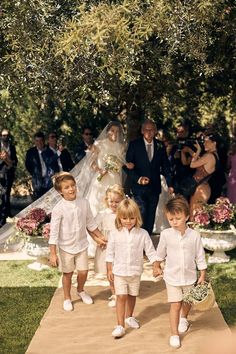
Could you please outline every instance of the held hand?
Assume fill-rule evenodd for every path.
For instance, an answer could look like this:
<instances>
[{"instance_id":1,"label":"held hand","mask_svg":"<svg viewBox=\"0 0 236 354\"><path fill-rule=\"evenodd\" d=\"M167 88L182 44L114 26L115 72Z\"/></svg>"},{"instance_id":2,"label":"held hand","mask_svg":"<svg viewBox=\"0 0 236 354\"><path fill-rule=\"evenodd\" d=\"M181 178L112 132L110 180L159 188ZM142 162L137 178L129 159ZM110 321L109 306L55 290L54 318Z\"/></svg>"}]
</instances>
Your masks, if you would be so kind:
<instances>
[{"instance_id":1,"label":"held hand","mask_svg":"<svg viewBox=\"0 0 236 354\"><path fill-rule=\"evenodd\" d=\"M197 284L199 284L203 285L205 282L205 276L201 275L203 276L200 276L197 282Z\"/></svg>"},{"instance_id":2,"label":"held hand","mask_svg":"<svg viewBox=\"0 0 236 354\"><path fill-rule=\"evenodd\" d=\"M112 271L108 271L107 273L107 277L109 282L114 282L114 273L113 275Z\"/></svg>"},{"instance_id":3,"label":"held hand","mask_svg":"<svg viewBox=\"0 0 236 354\"><path fill-rule=\"evenodd\" d=\"M128 162L124 165L130 170L132 170L135 166L132 162Z\"/></svg>"},{"instance_id":4,"label":"held hand","mask_svg":"<svg viewBox=\"0 0 236 354\"><path fill-rule=\"evenodd\" d=\"M51 266L56 267L57 267L58 263L58 258L56 254L50 254L50 258L49 259Z\"/></svg>"},{"instance_id":5,"label":"held hand","mask_svg":"<svg viewBox=\"0 0 236 354\"><path fill-rule=\"evenodd\" d=\"M157 277L163 274L163 270L158 266L153 265L153 276L156 277Z\"/></svg>"},{"instance_id":6,"label":"held hand","mask_svg":"<svg viewBox=\"0 0 236 354\"><path fill-rule=\"evenodd\" d=\"M151 180L147 177L143 176L140 178L140 182L138 182L142 185L147 185L150 181Z\"/></svg>"},{"instance_id":7,"label":"held hand","mask_svg":"<svg viewBox=\"0 0 236 354\"><path fill-rule=\"evenodd\" d=\"M174 188L172 187L168 187L168 193L171 195L175 194L174 193Z\"/></svg>"},{"instance_id":8,"label":"held hand","mask_svg":"<svg viewBox=\"0 0 236 354\"><path fill-rule=\"evenodd\" d=\"M95 236L94 239L100 248L101 247L103 249L105 249L107 245L107 240L103 237L100 238L100 237Z\"/></svg>"}]
</instances>

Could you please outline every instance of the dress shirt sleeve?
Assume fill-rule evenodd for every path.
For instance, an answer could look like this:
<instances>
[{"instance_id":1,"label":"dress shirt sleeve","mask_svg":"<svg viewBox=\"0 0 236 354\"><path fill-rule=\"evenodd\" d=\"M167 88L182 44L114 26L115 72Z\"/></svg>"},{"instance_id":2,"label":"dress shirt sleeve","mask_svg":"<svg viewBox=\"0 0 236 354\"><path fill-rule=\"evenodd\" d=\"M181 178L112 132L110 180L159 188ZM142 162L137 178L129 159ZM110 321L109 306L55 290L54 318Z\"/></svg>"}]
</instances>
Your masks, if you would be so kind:
<instances>
[{"instance_id":1,"label":"dress shirt sleeve","mask_svg":"<svg viewBox=\"0 0 236 354\"><path fill-rule=\"evenodd\" d=\"M195 260L197 265L198 270L202 270L207 269L207 265L205 257L205 252L203 247L201 237L199 233L196 242L196 256Z\"/></svg>"},{"instance_id":2,"label":"dress shirt sleeve","mask_svg":"<svg viewBox=\"0 0 236 354\"><path fill-rule=\"evenodd\" d=\"M151 263L155 263L153 262L157 261L157 257L156 252L151 239L147 232L146 234L145 232L145 237L144 250L146 255Z\"/></svg>"},{"instance_id":3,"label":"dress shirt sleeve","mask_svg":"<svg viewBox=\"0 0 236 354\"><path fill-rule=\"evenodd\" d=\"M50 237L48 243L51 244L57 245L58 243L59 234L60 230L60 226L62 218L62 216L59 210L55 209L56 210L52 210L50 226Z\"/></svg>"},{"instance_id":4,"label":"dress shirt sleeve","mask_svg":"<svg viewBox=\"0 0 236 354\"><path fill-rule=\"evenodd\" d=\"M157 260L157 261L161 261L165 260L166 256L167 256L167 252L165 238L162 232L161 231L160 238L156 252Z\"/></svg>"},{"instance_id":5,"label":"dress shirt sleeve","mask_svg":"<svg viewBox=\"0 0 236 354\"><path fill-rule=\"evenodd\" d=\"M110 262L113 263L115 254L115 241L113 232L111 232L108 240L106 251L106 262Z\"/></svg>"},{"instance_id":6,"label":"dress shirt sleeve","mask_svg":"<svg viewBox=\"0 0 236 354\"><path fill-rule=\"evenodd\" d=\"M87 204L87 208L86 221L86 228L90 231L92 232L93 231L96 229L97 229L98 226L92 213L89 202L85 199Z\"/></svg>"}]
</instances>

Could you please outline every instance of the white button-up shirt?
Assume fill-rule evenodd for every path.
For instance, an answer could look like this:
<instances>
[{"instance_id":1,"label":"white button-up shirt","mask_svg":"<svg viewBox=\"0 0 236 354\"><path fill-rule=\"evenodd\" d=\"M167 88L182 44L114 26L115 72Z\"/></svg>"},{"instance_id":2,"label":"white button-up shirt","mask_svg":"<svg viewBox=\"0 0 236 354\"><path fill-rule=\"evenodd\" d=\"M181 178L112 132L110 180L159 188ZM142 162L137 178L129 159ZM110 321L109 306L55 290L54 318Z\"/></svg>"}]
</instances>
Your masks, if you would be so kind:
<instances>
[{"instance_id":1,"label":"white button-up shirt","mask_svg":"<svg viewBox=\"0 0 236 354\"><path fill-rule=\"evenodd\" d=\"M108 240L106 256L106 262L110 262L113 263L113 274L120 276L128 276L141 275L143 268L143 251L145 251L146 255L151 263L155 262L157 259L155 250L151 239L147 231L141 228L133 228L130 232L125 228L121 228L123 229L111 232L110 236Z\"/></svg>"},{"instance_id":2,"label":"white button-up shirt","mask_svg":"<svg viewBox=\"0 0 236 354\"><path fill-rule=\"evenodd\" d=\"M49 244L54 244L63 250L69 253L74 254L78 253L84 250L88 247L88 242L86 234L86 228L90 231L94 231L97 227L97 223L96 223L92 214L88 200L77 197L75 201L68 201L63 199L53 208L51 218L50 229L50 233Z\"/></svg>"},{"instance_id":3,"label":"white button-up shirt","mask_svg":"<svg viewBox=\"0 0 236 354\"><path fill-rule=\"evenodd\" d=\"M165 260L166 262L164 270L164 275L163 277L166 282L171 285L177 286L192 285L197 279L197 269L202 270L207 268L205 257L205 254L200 234L195 229L187 228L183 236L179 231L169 228L161 232L160 239L157 249L157 260L160 261Z\"/></svg>"}]
</instances>

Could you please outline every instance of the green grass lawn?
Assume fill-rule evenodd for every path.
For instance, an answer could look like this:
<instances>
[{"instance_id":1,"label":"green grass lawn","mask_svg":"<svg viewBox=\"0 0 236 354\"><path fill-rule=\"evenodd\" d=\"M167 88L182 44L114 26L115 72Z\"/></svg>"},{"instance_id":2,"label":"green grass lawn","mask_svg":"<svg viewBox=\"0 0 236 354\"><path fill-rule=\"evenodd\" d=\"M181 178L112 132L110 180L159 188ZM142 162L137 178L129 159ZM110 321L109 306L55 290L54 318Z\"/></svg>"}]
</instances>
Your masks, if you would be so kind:
<instances>
[{"instance_id":1,"label":"green grass lawn","mask_svg":"<svg viewBox=\"0 0 236 354\"><path fill-rule=\"evenodd\" d=\"M225 252L231 257L230 263L220 264L213 264L208 266L208 272L210 276L212 284L215 294L217 303L220 308L225 320L229 326L236 326L236 249L229 252Z\"/></svg>"},{"instance_id":2,"label":"green grass lawn","mask_svg":"<svg viewBox=\"0 0 236 354\"><path fill-rule=\"evenodd\" d=\"M38 272L27 268L27 264L32 263L29 261L0 261L0 345L0 354L21 354L25 353L30 341L39 325L40 321L44 314L57 287L60 275L58 271L54 269L45 270Z\"/></svg>"},{"instance_id":3,"label":"green grass lawn","mask_svg":"<svg viewBox=\"0 0 236 354\"><path fill-rule=\"evenodd\" d=\"M27 266L31 261L0 261L0 354L24 354L49 304L58 283L60 275L58 271L54 269L44 270L40 272L28 269ZM208 270L212 283L218 304L227 323L230 326L236 325L236 250L227 253L231 256L231 262L224 264L209 265Z\"/></svg>"}]
</instances>

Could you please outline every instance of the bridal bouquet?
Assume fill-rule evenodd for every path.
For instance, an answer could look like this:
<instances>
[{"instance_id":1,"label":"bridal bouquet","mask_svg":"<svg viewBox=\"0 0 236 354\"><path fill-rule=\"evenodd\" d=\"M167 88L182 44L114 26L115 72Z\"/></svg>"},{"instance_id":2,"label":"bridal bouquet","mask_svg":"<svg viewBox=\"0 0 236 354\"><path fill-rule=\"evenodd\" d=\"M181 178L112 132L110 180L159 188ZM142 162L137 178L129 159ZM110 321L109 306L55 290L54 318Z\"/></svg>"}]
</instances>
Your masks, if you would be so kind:
<instances>
[{"instance_id":1,"label":"bridal bouquet","mask_svg":"<svg viewBox=\"0 0 236 354\"><path fill-rule=\"evenodd\" d=\"M219 197L221 198L217 198L215 204L204 204L201 209L196 210L194 214L193 221L194 225L200 228L215 230L225 230L233 228L236 226L236 206L230 203L229 199L224 197Z\"/></svg>"},{"instance_id":2,"label":"bridal bouquet","mask_svg":"<svg viewBox=\"0 0 236 354\"><path fill-rule=\"evenodd\" d=\"M104 168L105 171L109 171L119 173L120 169L120 164L119 160L115 155L109 154L105 154L103 159L105 163ZM97 178L98 181L101 181L104 175L103 174L99 174Z\"/></svg>"},{"instance_id":3,"label":"bridal bouquet","mask_svg":"<svg viewBox=\"0 0 236 354\"><path fill-rule=\"evenodd\" d=\"M21 237L32 237L43 236L43 237L49 239L50 223L49 225L50 219L50 214L47 214L44 209L40 208L33 208L26 214L27 215L16 220L15 226L17 231L17 235Z\"/></svg>"}]
</instances>

